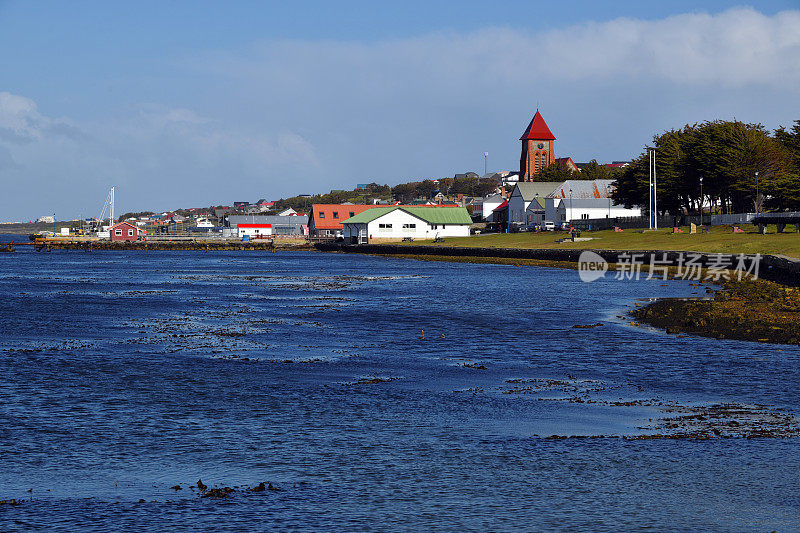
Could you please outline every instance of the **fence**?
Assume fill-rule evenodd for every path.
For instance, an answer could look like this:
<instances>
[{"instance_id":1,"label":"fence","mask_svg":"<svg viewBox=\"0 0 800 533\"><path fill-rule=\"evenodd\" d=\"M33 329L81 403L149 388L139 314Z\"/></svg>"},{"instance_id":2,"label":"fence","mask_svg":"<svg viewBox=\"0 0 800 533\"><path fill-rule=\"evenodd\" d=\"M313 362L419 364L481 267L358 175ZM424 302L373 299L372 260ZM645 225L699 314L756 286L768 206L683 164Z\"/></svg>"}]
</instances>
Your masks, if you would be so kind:
<instances>
[{"instance_id":1,"label":"fence","mask_svg":"<svg viewBox=\"0 0 800 533\"><path fill-rule=\"evenodd\" d=\"M573 220L572 224L575 228L583 230L603 230L618 227L622 229L643 228L648 228L650 224L649 217L645 216L638 217L618 217L610 218ZM725 225L748 224L756 217L756 213L738 213L732 214L704 215L702 222L706 225ZM687 226L693 223L700 226L700 215L679 215L677 216L656 216L658 228L668 228L680 226ZM798 215L798 213L781 213L773 215L786 216Z\"/></svg>"}]
</instances>

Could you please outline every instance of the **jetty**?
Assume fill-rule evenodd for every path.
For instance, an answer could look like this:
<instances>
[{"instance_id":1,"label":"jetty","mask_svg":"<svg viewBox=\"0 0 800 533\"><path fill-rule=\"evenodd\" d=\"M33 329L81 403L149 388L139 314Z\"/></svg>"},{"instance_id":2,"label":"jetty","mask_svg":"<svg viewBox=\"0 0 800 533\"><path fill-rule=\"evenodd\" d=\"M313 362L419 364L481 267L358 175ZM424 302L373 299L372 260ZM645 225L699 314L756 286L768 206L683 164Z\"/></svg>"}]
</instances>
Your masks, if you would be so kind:
<instances>
[{"instance_id":1,"label":"jetty","mask_svg":"<svg viewBox=\"0 0 800 533\"><path fill-rule=\"evenodd\" d=\"M92 252L97 251L201 251L205 252L214 251L255 251L270 252L292 250L308 250L313 248L308 242L286 241L261 239L246 241L229 239L201 240L178 239L174 240L153 240L119 241L78 239L48 238L38 239L28 245L33 246L36 251L75 250ZM13 246L9 244L8 249L2 251L13 251Z\"/></svg>"}]
</instances>

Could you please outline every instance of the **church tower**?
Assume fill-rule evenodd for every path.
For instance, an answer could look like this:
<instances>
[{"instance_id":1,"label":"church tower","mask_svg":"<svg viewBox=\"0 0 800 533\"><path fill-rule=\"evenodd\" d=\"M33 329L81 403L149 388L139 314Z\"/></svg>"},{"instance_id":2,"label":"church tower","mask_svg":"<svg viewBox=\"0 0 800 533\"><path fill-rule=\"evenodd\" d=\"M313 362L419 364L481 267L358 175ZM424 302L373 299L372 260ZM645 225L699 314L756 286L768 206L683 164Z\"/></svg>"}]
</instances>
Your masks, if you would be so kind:
<instances>
[{"instance_id":1,"label":"church tower","mask_svg":"<svg viewBox=\"0 0 800 533\"><path fill-rule=\"evenodd\" d=\"M554 144L555 138L537 109L535 115L520 139L522 143L522 149L520 163L520 182L533 181L536 174L555 161L554 152Z\"/></svg>"}]
</instances>

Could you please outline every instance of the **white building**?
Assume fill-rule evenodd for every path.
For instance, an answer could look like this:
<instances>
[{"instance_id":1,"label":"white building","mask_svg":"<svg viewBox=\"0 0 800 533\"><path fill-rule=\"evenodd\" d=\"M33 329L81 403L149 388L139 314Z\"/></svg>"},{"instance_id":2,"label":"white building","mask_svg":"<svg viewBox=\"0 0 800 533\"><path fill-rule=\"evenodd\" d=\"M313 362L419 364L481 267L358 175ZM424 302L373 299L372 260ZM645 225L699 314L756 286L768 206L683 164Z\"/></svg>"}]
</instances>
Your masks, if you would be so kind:
<instances>
[{"instance_id":1,"label":"white building","mask_svg":"<svg viewBox=\"0 0 800 533\"><path fill-rule=\"evenodd\" d=\"M508 217L509 227L532 226L542 223L545 218L545 198L553 192L563 182L520 182L515 185L508 201Z\"/></svg>"},{"instance_id":2,"label":"white building","mask_svg":"<svg viewBox=\"0 0 800 533\"><path fill-rule=\"evenodd\" d=\"M623 217L636 217L641 216L641 208L627 208L614 202L609 198L564 198L545 198L545 220L552 221L557 224L581 220Z\"/></svg>"},{"instance_id":3,"label":"white building","mask_svg":"<svg viewBox=\"0 0 800 533\"><path fill-rule=\"evenodd\" d=\"M375 207L342 221L344 239L349 242L399 241L405 238L418 239L430 239L442 237L469 236L472 220L466 208L450 206L390 206L386 207Z\"/></svg>"},{"instance_id":4,"label":"white building","mask_svg":"<svg viewBox=\"0 0 800 533\"><path fill-rule=\"evenodd\" d=\"M506 199L500 194L494 194L478 199L473 202L473 214L480 217L487 222L493 222L493 210L502 204Z\"/></svg>"},{"instance_id":5,"label":"white building","mask_svg":"<svg viewBox=\"0 0 800 533\"><path fill-rule=\"evenodd\" d=\"M246 236L251 239L269 238L273 233L271 224L257 224L238 224L237 229L239 238L242 238Z\"/></svg>"},{"instance_id":6,"label":"white building","mask_svg":"<svg viewBox=\"0 0 800 533\"><path fill-rule=\"evenodd\" d=\"M48 216L43 216L38 218L36 222L39 223L54 223L55 221L55 216L53 215L46 215Z\"/></svg>"}]
</instances>

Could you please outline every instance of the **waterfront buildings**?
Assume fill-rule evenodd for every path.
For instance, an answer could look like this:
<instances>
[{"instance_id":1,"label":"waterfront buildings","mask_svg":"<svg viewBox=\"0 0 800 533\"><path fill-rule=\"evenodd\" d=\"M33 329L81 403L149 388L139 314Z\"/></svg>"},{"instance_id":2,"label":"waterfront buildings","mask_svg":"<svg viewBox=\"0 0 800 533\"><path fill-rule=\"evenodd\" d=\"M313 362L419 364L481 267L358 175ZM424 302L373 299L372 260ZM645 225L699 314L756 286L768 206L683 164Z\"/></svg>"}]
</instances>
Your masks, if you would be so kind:
<instances>
[{"instance_id":1,"label":"waterfront buildings","mask_svg":"<svg viewBox=\"0 0 800 533\"><path fill-rule=\"evenodd\" d=\"M128 222L120 222L108 228L109 236L112 241L135 241L144 236L146 232L135 225Z\"/></svg>"},{"instance_id":2,"label":"waterfront buildings","mask_svg":"<svg viewBox=\"0 0 800 533\"><path fill-rule=\"evenodd\" d=\"M240 238L246 237L250 239L257 239L272 236L273 232L271 224L250 224L245 223L241 224L238 224L237 229L239 239Z\"/></svg>"},{"instance_id":3,"label":"waterfront buildings","mask_svg":"<svg viewBox=\"0 0 800 533\"><path fill-rule=\"evenodd\" d=\"M223 230L223 236L227 233L236 235L239 224L271 224L273 235L308 235L308 217L304 215L277 216L257 215L228 215L226 225L230 228L227 232Z\"/></svg>"},{"instance_id":4,"label":"waterfront buildings","mask_svg":"<svg viewBox=\"0 0 800 533\"><path fill-rule=\"evenodd\" d=\"M346 204L313 204L309 216L309 220L308 225L310 234L320 236L333 236L340 235L343 229L342 221L350 218L368 209L375 207L373 204L366 205Z\"/></svg>"},{"instance_id":5,"label":"waterfront buildings","mask_svg":"<svg viewBox=\"0 0 800 533\"><path fill-rule=\"evenodd\" d=\"M466 208L454 206L380 206L372 208L343 221L343 237L348 242L369 242L396 241L406 239L431 239L441 237L469 236L472 220Z\"/></svg>"}]
</instances>

